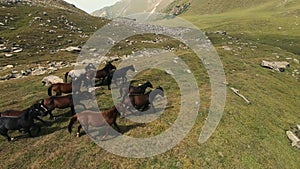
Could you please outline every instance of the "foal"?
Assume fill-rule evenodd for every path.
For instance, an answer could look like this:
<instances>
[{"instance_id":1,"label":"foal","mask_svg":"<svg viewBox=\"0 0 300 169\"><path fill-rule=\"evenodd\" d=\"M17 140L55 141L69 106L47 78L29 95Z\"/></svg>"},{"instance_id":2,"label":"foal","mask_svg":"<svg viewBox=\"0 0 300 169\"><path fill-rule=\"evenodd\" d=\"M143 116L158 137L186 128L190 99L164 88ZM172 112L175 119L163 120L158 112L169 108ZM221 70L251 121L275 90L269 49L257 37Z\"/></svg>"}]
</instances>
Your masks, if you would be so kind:
<instances>
[{"instance_id":1,"label":"foal","mask_svg":"<svg viewBox=\"0 0 300 169\"><path fill-rule=\"evenodd\" d=\"M120 115L120 111L125 113L126 111L125 107L121 104L117 104L119 105L114 106L108 110L103 112L96 112L88 110L86 110L80 113L73 115L68 126L68 130L70 134L72 131L72 127L76 120L81 123L79 124L77 131L77 137L81 136L80 135L80 130L82 127L82 125L87 132L89 126L98 127L106 126L106 134L102 137L105 138L108 134L108 125L111 126L112 126L113 123L117 130L117 131L121 133L121 131L119 127L116 122L117 119Z\"/></svg>"}]
</instances>

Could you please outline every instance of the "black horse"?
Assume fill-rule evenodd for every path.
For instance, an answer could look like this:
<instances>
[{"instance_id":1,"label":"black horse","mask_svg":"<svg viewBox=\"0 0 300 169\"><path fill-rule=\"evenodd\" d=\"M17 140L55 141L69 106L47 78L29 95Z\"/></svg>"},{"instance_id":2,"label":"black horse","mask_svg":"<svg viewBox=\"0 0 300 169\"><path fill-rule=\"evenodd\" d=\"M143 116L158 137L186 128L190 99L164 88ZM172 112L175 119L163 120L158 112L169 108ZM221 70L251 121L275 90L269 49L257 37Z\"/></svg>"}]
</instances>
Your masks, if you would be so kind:
<instances>
[{"instance_id":1,"label":"black horse","mask_svg":"<svg viewBox=\"0 0 300 169\"><path fill-rule=\"evenodd\" d=\"M34 122L34 119L38 116L43 116L45 115L43 111L41 111L38 104L34 104L34 105L27 109L24 113L19 116L10 116L0 117L0 134L6 137L8 141L10 141L14 139L10 137L9 138L8 131L11 130L19 130L24 129L24 131L29 133L30 137L33 137L30 130L33 126L37 126ZM40 127L38 126L38 132L40 132Z\"/></svg>"}]
</instances>

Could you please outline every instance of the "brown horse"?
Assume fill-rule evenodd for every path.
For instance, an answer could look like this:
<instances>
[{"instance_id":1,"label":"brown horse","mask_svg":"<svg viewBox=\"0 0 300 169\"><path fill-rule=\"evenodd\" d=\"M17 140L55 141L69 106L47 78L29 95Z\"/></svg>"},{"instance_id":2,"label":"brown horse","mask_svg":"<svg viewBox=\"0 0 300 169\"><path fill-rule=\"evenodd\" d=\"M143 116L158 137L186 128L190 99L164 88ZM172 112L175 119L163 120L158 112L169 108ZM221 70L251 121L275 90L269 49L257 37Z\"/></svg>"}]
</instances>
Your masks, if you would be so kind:
<instances>
[{"instance_id":1,"label":"brown horse","mask_svg":"<svg viewBox=\"0 0 300 169\"><path fill-rule=\"evenodd\" d=\"M52 111L56 108L60 109L71 108L71 114L74 115L75 113L75 111L74 106L79 105L83 106L84 109L86 109L85 105L79 102L81 100L87 100L91 99L94 100L95 98L96 97L92 94L86 91L85 92L81 92L75 95L69 94L70 95L60 96L51 96L47 98L41 100L39 104L40 104L40 106L46 109L46 116L49 112L50 118L51 119L55 118L54 117L52 113ZM76 97L76 103L74 103L73 98L74 97Z\"/></svg>"},{"instance_id":2,"label":"brown horse","mask_svg":"<svg viewBox=\"0 0 300 169\"><path fill-rule=\"evenodd\" d=\"M53 90L56 94L56 96L61 96L63 92L65 94L72 93L72 90L75 93L80 92L80 88L83 81L84 85L89 79L89 77L85 74L84 74L80 76L75 80L74 79L72 83L60 83L52 84L48 89L48 95L51 96L52 96L52 92Z\"/></svg>"},{"instance_id":3,"label":"brown horse","mask_svg":"<svg viewBox=\"0 0 300 169\"><path fill-rule=\"evenodd\" d=\"M77 132L77 137L81 136L80 135L80 130L82 127L83 126L87 132L89 126L98 127L106 126L106 134L102 137L105 138L108 134L108 125L112 126L113 123L117 130L117 131L121 133L121 131L119 127L116 122L117 118L120 116L120 112L119 111L123 112L127 112L126 111L125 107L121 104L117 104L119 105L114 106L108 110L103 112L96 112L88 110L86 110L80 113L75 114L70 120L70 122L68 126L68 130L70 134L72 131L72 127L75 122L76 121L80 122L80 126L79 124Z\"/></svg>"},{"instance_id":4,"label":"brown horse","mask_svg":"<svg viewBox=\"0 0 300 169\"><path fill-rule=\"evenodd\" d=\"M26 110L7 110L1 113L0 112L0 117L15 116L19 116L26 112L28 109L24 109ZM37 104L33 105L33 106L38 108L41 112L45 112L48 111L44 108L40 106L37 105L39 104ZM41 121L42 123L46 123L45 121L41 119L37 116L33 119L35 119Z\"/></svg>"},{"instance_id":5,"label":"brown horse","mask_svg":"<svg viewBox=\"0 0 300 169\"><path fill-rule=\"evenodd\" d=\"M155 89L144 94L129 94L129 96L124 99L123 104L127 105L128 106L132 105L133 107L142 111L145 111L149 106L150 105L153 110L153 112L156 112L155 108L153 104L154 98L158 95L164 97L164 92L163 88L159 86Z\"/></svg>"},{"instance_id":6,"label":"brown horse","mask_svg":"<svg viewBox=\"0 0 300 169\"><path fill-rule=\"evenodd\" d=\"M53 90L56 94L56 96L61 96L62 94L63 93L68 94L66 93L71 93L72 91L72 83L55 83L57 84L52 84L48 89L48 95L51 96L52 96L52 92Z\"/></svg>"}]
</instances>

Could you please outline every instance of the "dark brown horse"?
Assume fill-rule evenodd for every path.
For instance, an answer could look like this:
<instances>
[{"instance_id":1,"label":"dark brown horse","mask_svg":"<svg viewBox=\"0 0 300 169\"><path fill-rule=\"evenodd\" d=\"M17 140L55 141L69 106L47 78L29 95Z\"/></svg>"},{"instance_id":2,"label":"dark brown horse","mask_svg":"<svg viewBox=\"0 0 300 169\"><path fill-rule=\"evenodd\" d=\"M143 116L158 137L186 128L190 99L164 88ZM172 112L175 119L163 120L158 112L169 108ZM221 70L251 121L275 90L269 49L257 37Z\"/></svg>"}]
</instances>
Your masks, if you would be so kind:
<instances>
[{"instance_id":1,"label":"dark brown horse","mask_svg":"<svg viewBox=\"0 0 300 169\"><path fill-rule=\"evenodd\" d=\"M120 96L124 98L122 98L122 102L124 101L125 97L129 94L144 94L146 90L148 87L153 88L153 84L152 86L151 82L148 81L143 84L139 86L135 86L129 85L129 87L128 89L125 85L125 87L121 87L120 90Z\"/></svg>"},{"instance_id":2,"label":"dark brown horse","mask_svg":"<svg viewBox=\"0 0 300 169\"><path fill-rule=\"evenodd\" d=\"M119 105L114 106L108 110L103 112L93 112L95 111L86 110L80 113L75 114L70 120L70 122L68 126L68 130L70 134L72 131L72 127L75 122L75 121L79 121L80 123L77 130L77 137L81 136L80 135L80 130L82 127L83 126L87 132L89 126L98 127L106 126L106 134L102 137L105 138L108 134L108 125L112 126L113 125L115 126L119 133L120 132L121 134L121 131L119 127L116 122L117 118L120 116L120 112L119 111L123 112L127 112L126 111L125 107L121 104L117 104Z\"/></svg>"},{"instance_id":3,"label":"dark brown horse","mask_svg":"<svg viewBox=\"0 0 300 169\"><path fill-rule=\"evenodd\" d=\"M112 64L112 62L117 60L119 59L114 59L116 60L111 61L106 64L104 68L101 69L96 71L95 76L95 78L100 79L98 80L102 79L102 84L104 84L104 80L109 74L110 73L117 68Z\"/></svg>"},{"instance_id":4,"label":"dark brown horse","mask_svg":"<svg viewBox=\"0 0 300 169\"><path fill-rule=\"evenodd\" d=\"M126 106L130 106L131 105L135 108L142 111L145 111L149 106L150 105L153 110L153 112L156 112L155 108L153 104L154 98L158 95L164 97L164 92L163 88L159 86L155 89L144 94L129 94L129 96L127 96L123 102Z\"/></svg>"},{"instance_id":5,"label":"dark brown horse","mask_svg":"<svg viewBox=\"0 0 300 169\"><path fill-rule=\"evenodd\" d=\"M26 112L28 109L24 109L26 110L7 110L1 113L0 112L0 117L13 116L19 116ZM32 106L34 106L40 110L41 112L45 112L48 111L44 108L40 106L34 105ZM38 120L44 123L46 123L45 121L41 119L40 119L37 115L34 119Z\"/></svg>"},{"instance_id":6,"label":"dark brown horse","mask_svg":"<svg viewBox=\"0 0 300 169\"><path fill-rule=\"evenodd\" d=\"M44 114L44 113L40 111L39 106L36 104L35 104L23 112L21 115L17 116L8 116L0 117L0 134L6 137L8 141L14 140L12 139L14 138L10 138L8 134L8 131L11 130L19 130L24 129L24 131L29 133L30 137L34 136L31 133L30 129L34 126L36 126L35 122L34 124L34 119L38 116L43 116ZM38 125L38 132L40 131L40 127Z\"/></svg>"}]
</instances>

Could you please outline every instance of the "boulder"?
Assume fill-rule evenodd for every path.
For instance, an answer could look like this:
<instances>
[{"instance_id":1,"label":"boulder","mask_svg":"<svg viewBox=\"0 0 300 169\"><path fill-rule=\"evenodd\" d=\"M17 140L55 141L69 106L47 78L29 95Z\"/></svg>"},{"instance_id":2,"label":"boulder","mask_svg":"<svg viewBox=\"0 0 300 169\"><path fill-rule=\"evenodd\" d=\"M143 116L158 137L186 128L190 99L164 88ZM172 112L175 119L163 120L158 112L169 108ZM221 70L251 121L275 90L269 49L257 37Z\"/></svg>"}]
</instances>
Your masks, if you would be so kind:
<instances>
[{"instance_id":1,"label":"boulder","mask_svg":"<svg viewBox=\"0 0 300 169\"><path fill-rule=\"evenodd\" d=\"M46 70L38 69L34 70L31 72L31 74L36 76L45 74L46 72Z\"/></svg>"},{"instance_id":2,"label":"boulder","mask_svg":"<svg viewBox=\"0 0 300 169\"><path fill-rule=\"evenodd\" d=\"M46 86L57 83L63 83L63 79L58 77L59 76L49 75L51 76L47 76L42 79L42 83L45 87Z\"/></svg>"},{"instance_id":3,"label":"boulder","mask_svg":"<svg viewBox=\"0 0 300 169\"><path fill-rule=\"evenodd\" d=\"M261 63L261 66L264 67L275 70L281 72L285 71L286 68L290 66L290 64L289 63L285 61L280 62L276 62L264 61L264 59Z\"/></svg>"}]
</instances>

